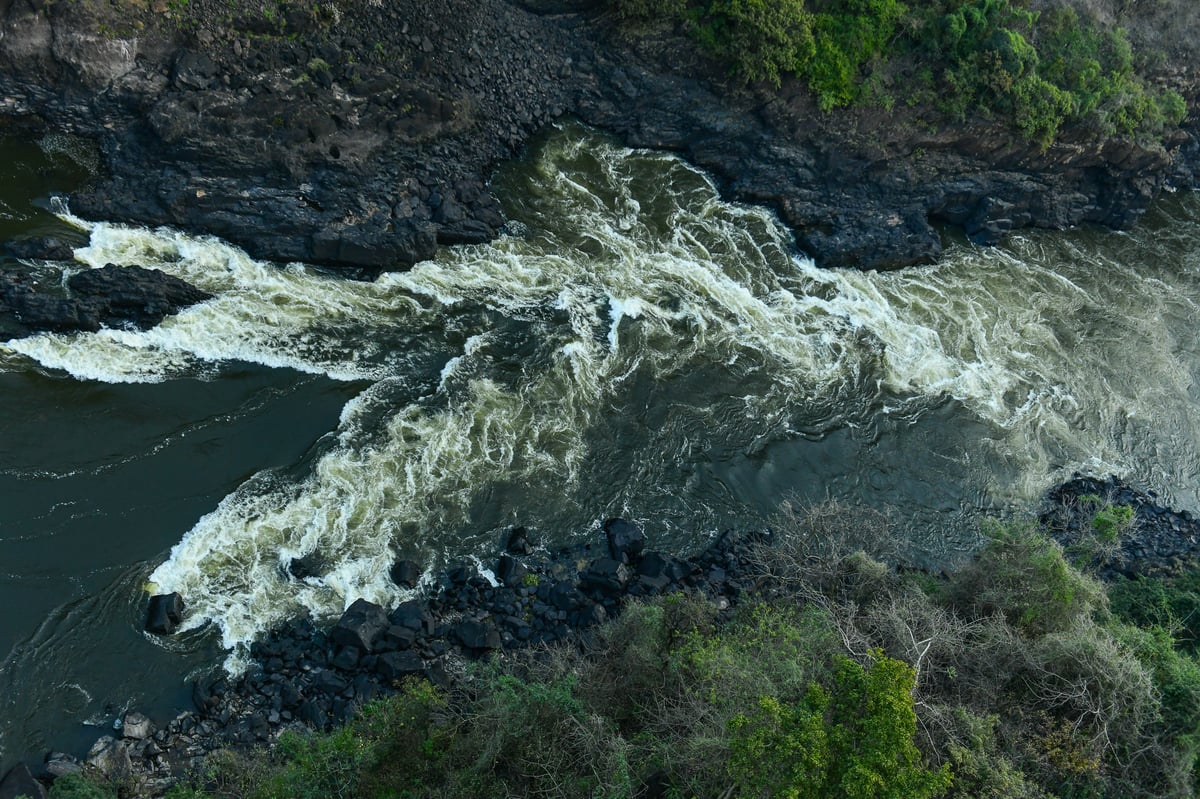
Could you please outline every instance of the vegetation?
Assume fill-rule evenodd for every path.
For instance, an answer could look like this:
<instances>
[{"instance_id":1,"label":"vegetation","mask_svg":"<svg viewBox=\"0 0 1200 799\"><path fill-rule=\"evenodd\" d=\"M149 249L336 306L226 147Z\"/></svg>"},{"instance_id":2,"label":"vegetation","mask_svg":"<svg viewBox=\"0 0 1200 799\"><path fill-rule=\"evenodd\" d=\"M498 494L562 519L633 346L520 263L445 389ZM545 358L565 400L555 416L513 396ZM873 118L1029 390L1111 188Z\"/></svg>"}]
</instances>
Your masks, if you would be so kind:
<instances>
[{"instance_id":1,"label":"vegetation","mask_svg":"<svg viewBox=\"0 0 1200 799\"><path fill-rule=\"evenodd\" d=\"M800 515L784 508L775 543L757 552L752 572L760 591L726 619L704 597L676 595L634 604L602 628L591 650L559 646L476 666L448 693L421 682L405 682L397 695L362 709L349 725L327 734L287 733L269 754L229 752L210 757L207 772L171 791L171 799L321 797L633 797L650 784L668 797L731 797L1027 799L1094 797L1194 797L1200 782L1200 663L1196 657L1200 576L1119 582L1107 590L1069 562L1061 548L1029 524L992 525L978 559L948 577L902 572L887 565L890 536L884 518L828 504ZM73 777L56 784L54 796L106 797Z\"/></svg>"},{"instance_id":2,"label":"vegetation","mask_svg":"<svg viewBox=\"0 0 1200 799\"><path fill-rule=\"evenodd\" d=\"M1138 75L1134 54L1124 29L1109 30L1067 6L1040 13L1029 9L1027 0L937 0L907 5L896 0L610 0L619 16L635 21L665 20L685 25L701 47L746 80L779 84L789 75L807 83L822 111L869 101L889 108L896 98L889 86L905 86L909 103L932 101L948 116L961 119L976 113L1006 120L1027 138L1048 147L1066 126L1074 125L1095 134L1153 141L1183 121L1187 108L1177 92L1149 87Z\"/></svg>"}]
</instances>

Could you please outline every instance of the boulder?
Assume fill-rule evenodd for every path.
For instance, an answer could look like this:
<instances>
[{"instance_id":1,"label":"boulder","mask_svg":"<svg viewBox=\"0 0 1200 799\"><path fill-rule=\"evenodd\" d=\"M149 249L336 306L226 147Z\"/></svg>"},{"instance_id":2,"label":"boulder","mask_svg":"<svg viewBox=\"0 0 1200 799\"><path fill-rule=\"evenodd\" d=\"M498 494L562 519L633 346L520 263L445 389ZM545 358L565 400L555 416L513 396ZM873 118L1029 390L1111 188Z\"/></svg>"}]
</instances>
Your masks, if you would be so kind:
<instances>
[{"instance_id":1,"label":"boulder","mask_svg":"<svg viewBox=\"0 0 1200 799\"><path fill-rule=\"evenodd\" d=\"M585 598L578 590L573 583L566 581L560 581L552 586L549 593L549 603L559 610L564 611L574 610L584 603Z\"/></svg>"},{"instance_id":2,"label":"boulder","mask_svg":"<svg viewBox=\"0 0 1200 799\"><path fill-rule=\"evenodd\" d=\"M105 736L96 741L89 751L86 759L87 763L108 779L115 782L129 777L132 771L132 764L129 752L125 743L110 736Z\"/></svg>"},{"instance_id":3,"label":"boulder","mask_svg":"<svg viewBox=\"0 0 1200 799\"><path fill-rule=\"evenodd\" d=\"M611 518L604 523L604 529L612 558L623 563L630 563L645 549L645 535L639 526L626 520L618 518Z\"/></svg>"},{"instance_id":4,"label":"boulder","mask_svg":"<svg viewBox=\"0 0 1200 799\"><path fill-rule=\"evenodd\" d=\"M509 555L502 555L497 562L496 577L505 586L512 587L520 584L530 570L522 563Z\"/></svg>"},{"instance_id":5,"label":"boulder","mask_svg":"<svg viewBox=\"0 0 1200 799\"><path fill-rule=\"evenodd\" d=\"M45 771L54 779L71 774L78 774L84 769L75 756L60 752L52 752L47 755L45 761Z\"/></svg>"},{"instance_id":6,"label":"boulder","mask_svg":"<svg viewBox=\"0 0 1200 799\"><path fill-rule=\"evenodd\" d=\"M163 635L171 634L181 622L184 608L182 597L176 592L168 594L151 596L147 615L146 630L152 633Z\"/></svg>"},{"instance_id":7,"label":"boulder","mask_svg":"<svg viewBox=\"0 0 1200 799\"><path fill-rule=\"evenodd\" d=\"M506 544L506 551L512 554L527 555L532 552L532 548L528 539L526 528L522 526L517 526L510 530Z\"/></svg>"},{"instance_id":8,"label":"boulder","mask_svg":"<svg viewBox=\"0 0 1200 799\"><path fill-rule=\"evenodd\" d=\"M614 558L601 558L591 562L580 578L581 586L584 590L594 590L609 596L616 596L622 593L629 578L629 568Z\"/></svg>"},{"instance_id":9,"label":"boulder","mask_svg":"<svg viewBox=\"0 0 1200 799\"><path fill-rule=\"evenodd\" d=\"M74 250L70 245L60 239L53 237L38 237L26 239L14 240L7 243L5 247L9 254L17 258L29 260L42 260L71 261L74 257Z\"/></svg>"},{"instance_id":10,"label":"boulder","mask_svg":"<svg viewBox=\"0 0 1200 799\"><path fill-rule=\"evenodd\" d=\"M28 799L47 799L47 790L32 775L25 763L20 763L7 772L4 778L0 782L0 799L17 799L21 797Z\"/></svg>"},{"instance_id":11,"label":"boulder","mask_svg":"<svg viewBox=\"0 0 1200 799\"><path fill-rule=\"evenodd\" d=\"M479 651L499 649L501 645L501 636L494 626L482 622L469 620L460 623L454 627L454 635L466 648Z\"/></svg>"},{"instance_id":12,"label":"boulder","mask_svg":"<svg viewBox=\"0 0 1200 799\"><path fill-rule=\"evenodd\" d=\"M141 740L150 737L154 732L154 726L150 719L141 713L134 711L129 711L123 717L121 729L123 738Z\"/></svg>"},{"instance_id":13,"label":"boulder","mask_svg":"<svg viewBox=\"0 0 1200 799\"><path fill-rule=\"evenodd\" d=\"M392 624L375 639L374 646L376 651L383 652L407 649L413 645L417 637L417 631L410 627Z\"/></svg>"},{"instance_id":14,"label":"boulder","mask_svg":"<svg viewBox=\"0 0 1200 799\"><path fill-rule=\"evenodd\" d=\"M376 670L385 680L395 681L407 676L419 674L424 670L424 664L420 656L410 650L403 652L391 652L380 655L376 663Z\"/></svg>"},{"instance_id":15,"label":"boulder","mask_svg":"<svg viewBox=\"0 0 1200 799\"><path fill-rule=\"evenodd\" d=\"M332 641L343 646L353 646L364 652L370 652L374 638L391 624L387 614L381 606L363 599L359 598L348 608L330 632L329 637Z\"/></svg>"},{"instance_id":16,"label":"boulder","mask_svg":"<svg viewBox=\"0 0 1200 799\"><path fill-rule=\"evenodd\" d=\"M393 624L415 630L418 634L427 636L433 633L434 623L433 618L423 603L417 600L410 600L400 604L390 615L390 620Z\"/></svg>"},{"instance_id":17,"label":"boulder","mask_svg":"<svg viewBox=\"0 0 1200 799\"><path fill-rule=\"evenodd\" d=\"M422 573L422 569L415 561L409 560L399 560L391 568L390 575L393 582L400 586L408 588L415 588L420 580Z\"/></svg>"}]
</instances>

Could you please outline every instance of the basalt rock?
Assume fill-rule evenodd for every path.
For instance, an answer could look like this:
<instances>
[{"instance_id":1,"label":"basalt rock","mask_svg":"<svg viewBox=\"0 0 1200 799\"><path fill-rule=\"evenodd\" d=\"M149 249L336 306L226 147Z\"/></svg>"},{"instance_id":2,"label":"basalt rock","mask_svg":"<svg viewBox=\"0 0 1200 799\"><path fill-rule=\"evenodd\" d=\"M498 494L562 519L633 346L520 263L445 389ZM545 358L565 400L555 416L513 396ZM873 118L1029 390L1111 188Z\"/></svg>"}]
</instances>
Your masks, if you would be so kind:
<instances>
[{"instance_id":1,"label":"basalt rock","mask_svg":"<svg viewBox=\"0 0 1200 799\"><path fill-rule=\"evenodd\" d=\"M731 199L770 205L795 232L798 244L823 265L881 268L933 260L942 250L937 224L957 225L978 242L994 242L1018 228L1132 224L1167 183L1194 185L1200 160L1194 126L1158 147L1070 132L1046 149L995 122L953 123L928 107L863 108L824 115L801 81L785 79L781 88L743 84L702 55L684 29L623 27L599 0L394 0L383 14L370 0L346 0L331 12L298 6L272 20L255 13L231 13L224 0L190 0L186 26L154 5L58 4L47 14L37 2L0 5L0 115L34 134L64 130L97 142L104 169L70 198L71 209L87 217L181 228L225 237L260 258L325 263L361 276L427 259L439 245L483 242L499 232L504 221L487 182L492 170L565 113L617 135L631 145L674 150L710 172ZM1174 73L1154 76L1196 100L1195 45L1183 38Z\"/></svg>"},{"instance_id":2,"label":"basalt rock","mask_svg":"<svg viewBox=\"0 0 1200 799\"><path fill-rule=\"evenodd\" d=\"M182 620L184 605L182 597L176 592L164 595L155 595L150 598L147 617L146 629L150 632L163 635L170 635Z\"/></svg>"},{"instance_id":3,"label":"basalt rock","mask_svg":"<svg viewBox=\"0 0 1200 799\"><path fill-rule=\"evenodd\" d=\"M22 796L26 799L46 799L47 793L46 788L34 778L26 765L22 763L12 768L0 782L0 799L18 799Z\"/></svg>"},{"instance_id":4,"label":"basalt rock","mask_svg":"<svg viewBox=\"0 0 1200 799\"><path fill-rule=\"evenodd\" d=\"M90 269L72 274L67 280L65 293L61 286L29 272L15 271L0 272L0 320L16 326L24 332L64 332L95 331L105 327L131 327L147 329L161 322L164 318L212 296L181 280L157 270L134 267L119 267L111 264L98 269Z\"/></svg>"},{"instance_id":5,"label":"basalt rock","mask_svg":"<svg viewBox=\"0 0 1200 799\"><path fill-rule=\"evenodd\" d=\"M1076 474L1069 480L1049 491L1040 521L1069 552L1091 560L1091 567L1104 579L1113 579L1119 576L1176 576L1200 567L1200 520L1189 511L1169 508L1160 502L1155 492L1139 490L1116 476L1101 478ZM1129 522L1105 526L1096 524L1097 513L1112 514L1113 508L1128 508L1133 512Z\"/></svg>"}]
</instances>

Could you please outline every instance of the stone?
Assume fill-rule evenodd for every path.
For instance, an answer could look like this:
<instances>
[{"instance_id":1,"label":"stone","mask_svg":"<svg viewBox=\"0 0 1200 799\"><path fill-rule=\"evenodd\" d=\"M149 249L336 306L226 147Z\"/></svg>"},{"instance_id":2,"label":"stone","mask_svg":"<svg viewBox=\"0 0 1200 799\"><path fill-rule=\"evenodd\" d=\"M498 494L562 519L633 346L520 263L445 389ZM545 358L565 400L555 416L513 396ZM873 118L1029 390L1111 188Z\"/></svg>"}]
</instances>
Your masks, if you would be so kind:
<instances>
[{"instance_id":1,"label":"stone","mask_svg":"<svg viewBox=\"0 0 1200 799\"><path fill-rule=\"evenodd\" d=\"M415 588L420 580L422 574L422 570L417 562L410 560L399 560L392 567L390 571L390 575L393 582L400 586L408 588Z\"/></svg>"},{"instance_id":2,"label":"stone","mask_svg":"<svg viewBox=\"0 0 1200 799\"><path fill-rule=\"evenodd\" d=\"M154 726L150 719L140 712L130 711L123 716L121 730L123 738L141 740L150 737L154 732Z\"/></svg>"},{"instance_id":3,"label":"stone","mask_svg":"<svg viewBox=\"0 0 1200 799\"><path fill-rule=\"evenodd\" d=\"M37 237L26 239L14 240L7 243L4 248L14 257L29 260L44 260L71 261L74 257L74 250L70 245L60 239L53 237Z\"/></svg>"},{"instance_id":4,"label":"stone","mask_svg":"<svg viewBox=\"0 0 1200 799\"><path fill-rule=\"evenodd\" d=\"M332 664L335 668L346 671L353 670L359 663L361 649L354 646L344 646L338 652L333 659Z\"/></svg>"},{"instance_id":5,"label":"stone","mask_svg":"<svg viewBox=\"0 0 1200 799\"><path fill-rule=\"evenodd\" d=\"M585 590L595 590L610 596L620 595L628 581L629 575L628 567L614 558L601 558L591 562L580 578L581 587Z\"/></svg>"},{"instance_id":6,"label":"stone","mask_svg":"<svg viewBox=\"0 0 1200 799\"><path fill-rule=\"evenodd\" d=\"M412 628L399 625L391 625L377 637L374 645L377 652L383 652L407 649L413 645L417 637L417 631Z\"/></svg>"},{"instance_id":7,"label":"stone","mask_svg":"<svg viewBox=\"0 0 1200 799\"><path fill-rule=\"evenodd\" d=\"M511 587L520 585L522 581L529 573L529 569L522 563L509 555L502 555L497 562L496 577L503 585Z\"/></svg>"},{"instance_id":8,"label":"stone","mask_svg":"<svg viewBox=\"0 0 1200 799\"><path fill-rule=\"evenodd\" d=\"M129 777L132 771L132 764L128 749L124 743L111 736L103 736L92 746L87 755L86 762L111 781L119 781Z\"/></svg>"},{"instance_id":9,"label":"stone","mask_svg":"<svg viewBox=\"0 0 1200 799\"><path fill-rule=\"evenodd\" d=\"M518 526L511 529L507 538L506 547L508 553L522 555L529 555L532 551L532 547L528 539L526 528L522 526Z\"/></svg>"},{"instance_id":10,"label":"stone","mask_svg":"<svg viewBox=\"0 0 1200 799\"><path fill-rule=\"evenodd\" d=\"M173 633L182 620L184 605L182 597L176 592L163 595L155 595L150 598L146 626L146 630L152 633L166 635Z\"/></svg>"},{"instance_id":11,"label":"stone","mask_svg":"<svg viewBox=\"0 0 1200 799\"><path fill-rule=\"evenodd\" d=\"M604 529L612 558L623 563L630 563L642 552L645 546L645 536L640 527L626 520L618 518L611 518L604 523Z\"/></svg>"},{"instance_id":12,"label":"stone","mask_svg":"<svg viewBox=\"0 0 1200 799\"><path fill-rule=\"evenodd\" d=\"M0 782L0 799L17 799L21 797L28 799L46 799L48 791L32 775L25 763L19 763L7 772L4 778Z\"/></svg>"},{"instance_id":13,"label":"stone","mask_svg":"<svg viewBox=\"0 0 1200 799\"><path fill-rule=\"evenodd\" d=\"M434 624L433 618L423 603L418 600L409 600L400 604L390 615L390 621L394 624L412 629L425 636L433 634Z\"/></svg>"},{"instance_id":14,"label":"stone","mask_svg":"<svg viewBox=\"0 0 1200 799\"><path fill-rule=\"evenodd\" d=\"M500 634L494 626L477 621L464 621L454 627L454 636L466 647L473 650L490 650L499 649L501 644Z\"/></svg>"},{"instance_id":15,"label":"stone","mask_svg":"<svg viewBox=\"0 0 1200 799\"><path fill-rule=\"evenodd\" d=\"M45 771L54 779L70 774L80 773L84 768L75 756L59 752L54 752L47 755L45 762Z\"/></svg>"},{"instance_id":16,"label":"stone","mask_svg":"<svg viewBox=\"0 0 1200 799\"><path fill-rule=\"evenodd\" d=\"M583 596L571 582L561 581L552 586L549 595L549 603L562 612L578 608L585 600Z\"/></svg>"},{"instance_id":17,"label":"stone","mask_svg":"<svg viewBox=\"0 0 1200 799\"><path fill-rule=\"evenodd\" d=\"M330 640L343 646L353 646L364 652L370 652L374 638L391 624L386 611L380 606L361 598L352 603L329 633Z\"/></svg>"},{"instance_id":18,"label":"stone","mask_svg":"<svg viewBox=\"0 0 1200 799\"><path fill-rule=\"evenodd\" d=\"M376 671L386 680L393 682L407 676L419 674L424 670L424 664L420 656L410 650L403 652L391 652L380 655L376 663Z\"/></svg>"},{"instance_id":19,"label":"stone","mask_svg":"<svg viewBox=\"0 0 1200 799\"><path fill-rule=\"evenodd\" d=\"M322 730L326 728L328 724L328 716L317 703L312 700L305 700L298 710L297 717L303 722L313 728L318 730Z\"/></svg>"}]
</instances>

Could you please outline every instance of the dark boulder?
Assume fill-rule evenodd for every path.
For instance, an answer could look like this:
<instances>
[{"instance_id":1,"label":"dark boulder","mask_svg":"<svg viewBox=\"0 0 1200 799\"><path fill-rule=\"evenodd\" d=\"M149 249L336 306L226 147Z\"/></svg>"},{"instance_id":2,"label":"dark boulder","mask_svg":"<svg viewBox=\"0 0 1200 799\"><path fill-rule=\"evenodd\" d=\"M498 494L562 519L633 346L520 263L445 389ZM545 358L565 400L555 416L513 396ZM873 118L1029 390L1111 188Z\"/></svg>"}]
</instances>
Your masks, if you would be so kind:
<instances>
[{"instance_id":1,"label":"dark boulder","mask_svg":"<svg viewBox=\"0 0 1200 799\"><path fill-rule=\"evenodd\" d=\"M355 647L364 652L370 652L373 641L377 635L391 625L386 611L380 606L361 598L355 601L345 612L330 632L329 637L333 642L344 646Z\"/></svg>"},{"instance_id":2,"label":"dark boulder","mask_svg":"<svg viewBox=\"0 0 1200 799\"><path fill-rule=\"evenodd\" d=\"M612 557L623 563L630 563L645 549L645 535L639 526L626 520L618 518L611 518L604 523L604 529Z\"/></svg>"},{"instance_id":3,"label":"dark boulder","mask_svg":"<svg viewBox=\"0 0 1200 799\"><path fill-rule=\"evenodd\" d=\"M98 269L89 269L72 275L67 281L68 292L65 296L57 284L39 281L30 274L14 271L0 273L0 320L6 320L27 332L85 332L98 330L105 326L129 326L146 330L188 306L209 299L210 295L179 279L159 271L132 267L119 267L111 264Z\"/></svg>"},{"instance_id":4,"label":"dark boulder","mask_svg":"<svg viewBox=\"0 0 1200 799\"><path fill-rule=\"evenodd\" d=\"M520 584L529 573L529 569L519 561L508 555L504 555L499 558L496 571L496 577L505 586L512 587Z\"/></svg>"},{"instance_id":5,"label":"dark boulder","mask_svg":"<svg viewBox=\"0 0 1200 799\"><path fill-rule=\"evenodd\" d=\"M375 651L384 652L408 649L413 645L417 637L416 629L400 625L392 624L376 638L374 645Z\"/></svg>"},{"instance_id":6,"label":"dark boulder","mask_svg":"<svg viewBox=\"0 0 1200 799\"><path fill-rule=\"evenodd\" d=\"M74 257L74 250L70 245L60 239L53 237L39 237L9 241L5 246L8 253L14 257L29 260L40 260L71 261Z\"/></svg>"},{"instance_id":7,"label":"dark boulder","mask_svg":"<svg viewBox=\"0 0 1200 799\"><path fill-rule=\"evenodd\" d=\"M71 275L66 284L78 300L91 306L105 324L130 324L141 329L147 329L161 322L166 316L174 314L187 307L207 300L212 296L180 279L156 269L146 269L139 267L124 267L108 264L102 268L85 270Z\"/></svg>"},{"instance_id":8,"label":"dark boulder","mask_svg":"<svg viewBox=\"0 0 1200 799\"><path fill-rule=\"evenodd\" d=\"M408 676L420 674L424 669L424 664L421 658L417 653L411 651L389 652L379 656L374 669L386 680L393 682Z\"/></svg>"},{"instance_id":9,"label":"dark boulder","mask_svg":"<svg viewBox=\"0 0 1200 799\"><path fill-rule=\"evenodd\" d=\"M585 590L593 590L609 596L616 596L623 592L629 577L629 568L622 563L612 558L601 558L591 562L587 568L581 575L581 587Z\"/></svg>"},{"instance_id":10,"label":"dark boulder","mask_svg":"<svg viewBox=\"0 0 1200 799\"><path fill-rule=\"evenodd\" d=\"M415 588L420 580L422 573L422 569L415 561L409 560L399 560L392 567L390 571L390 575L393 582L400 586L408 588Z\"/></svg>"},{"instance_id":11,"label":"dark boulder","mask_svg":"<svg viewBox=\"0 0 1200 799\"><path fill-rule=\"evenodd\" d=\"M511 529L508 536L506 544L506 551L512 554L527 555L532 552L532 547L529 541L526 528L522 526L518 526Z\"/></svg>"},{"instance_id":12,"label":"dark boulder","mask_svg":"<svg viewBox=\"0 0 1200 799\"><path fill-rule=\"evenodd\" d=\"M178 593L173 592L169 594L151 596L149 604L146 626L146 630L152 633L166 635L173 633L182 620L184 605L182 598Z\"/></svg>"},{"instance_id":13,"label":"dark boulder","mask_svg":"<svg viewBox=\"0 0 1200 799\"><path fill-rule=\"evenodd\" d=\"M11 769L0 782L0 799L17 799L21 797L28 799L47 799L47 790L32 775L25 763L20 763Z\"/></svg>"},{"instance_id":14,"label":"dark boulder","mask_svg":"<svg viewBox=\"0 0 1200 799\"><path fill-rule=\"evenodd\" d=\"M501 638L499 633L493 626L477 621L464 621L455 626L454 635L466 648L477 651L499 649L501 645Z\"/></svg>"},{"instance_id":15,"label":"dark boulder","mask_svg":"<svg viewBox=\"0 0 1200 799\"><path fill-rule=\"evenodd\" d=\"M412 629L423 635L432 635L434 626L434 620L425 604L418 600L410 600L400 604L390 615L390 620L393 624Z\"/></svg>"},{"instance_id":16,"label":"dark boulder","mask_svg":"<svg viewBox=\"0 0 1200 799\"><path fill-rule=\"evenodd\" d=\"M587 600L570 581L560 581L552 586L549 593L549 603L559 610L564 611L574 610L582 605Z\"/></svg>"}]
</instances>

